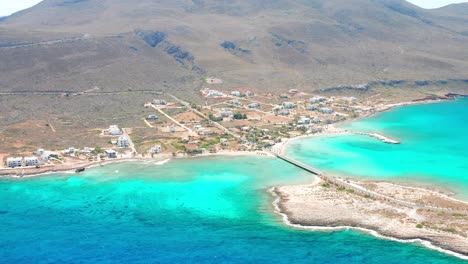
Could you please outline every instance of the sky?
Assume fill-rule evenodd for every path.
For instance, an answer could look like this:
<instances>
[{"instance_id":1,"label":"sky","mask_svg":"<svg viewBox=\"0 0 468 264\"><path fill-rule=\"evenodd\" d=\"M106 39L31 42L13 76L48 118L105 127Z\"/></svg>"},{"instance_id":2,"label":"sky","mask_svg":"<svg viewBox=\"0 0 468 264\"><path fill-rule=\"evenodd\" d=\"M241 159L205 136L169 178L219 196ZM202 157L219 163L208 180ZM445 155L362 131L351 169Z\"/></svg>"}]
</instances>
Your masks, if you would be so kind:
<instances>
[{"instance_id":1,"label":"sky","mask_svg":"<svg viewBox=\"0 0 468 264\"><path fill-rule=\"evenodd\" d=\"M13 13L32 6L40 2L42 0L0 0L0 17L9 15ZM447 5L452 3L456 3L467 2L467 0L411 0L407 0L414 4L420 6L424 8L435 8Z\"/></svg>"}]
</instances>

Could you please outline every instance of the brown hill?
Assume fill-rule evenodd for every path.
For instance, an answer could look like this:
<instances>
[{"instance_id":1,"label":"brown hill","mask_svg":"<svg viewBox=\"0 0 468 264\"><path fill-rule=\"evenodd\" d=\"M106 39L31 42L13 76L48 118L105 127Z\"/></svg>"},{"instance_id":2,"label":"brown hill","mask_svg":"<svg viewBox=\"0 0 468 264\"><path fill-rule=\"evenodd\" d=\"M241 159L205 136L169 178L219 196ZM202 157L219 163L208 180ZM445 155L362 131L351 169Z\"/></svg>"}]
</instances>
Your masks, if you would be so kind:
<instances>
[{"instance_id":1,"label":"brown hill","mask_svg":"<svg viewBox=\"0 0 468 264\"><path fill-rule=\"evenodd\" d=\"M287 0L233 0L142 0L137 2L129 0L46 0L35 6L6 18L0 23L0 57L0 86L2 91L34 90L84 90L97 86L105 90L150 89L186 89L194 91L202 86L201 77L211 75L223 78L225 87L250 85L260 89L282 89L292 86L307 90L340 85L357 84L378 80L426 80L454 78L464 78L468 69L468 25L467 6L462 4L434 10L425 10L401 0Z\"/></svg>"}]
</instances>

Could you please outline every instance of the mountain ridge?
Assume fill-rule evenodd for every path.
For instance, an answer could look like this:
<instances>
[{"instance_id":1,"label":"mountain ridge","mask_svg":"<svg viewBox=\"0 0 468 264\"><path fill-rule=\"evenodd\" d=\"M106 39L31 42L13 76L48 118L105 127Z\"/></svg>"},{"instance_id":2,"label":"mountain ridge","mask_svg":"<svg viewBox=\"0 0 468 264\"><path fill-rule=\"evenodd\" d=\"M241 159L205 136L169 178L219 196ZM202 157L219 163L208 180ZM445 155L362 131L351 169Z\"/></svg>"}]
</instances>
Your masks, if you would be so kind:
<instances>
[{"instance_id":1,"label":"mountain ridge","mask_svg":"<svg viewBox=\"0 0 468 264\"><path fill-rule=\"evenodd\" d=\"M468 69L468 53L464 47L468 44L468 16L447 9L426 10L402 0L360 0L306 1L300 0L278 1L256 0L252 1L196 0L159 1L143 0L135 4L128 0L46 0L33 7L6 18L0 24L1 45L10 46L19 43L32 43L62 38L90 36L79 42L54 42L50 45L33 45L21 48L25 51L23 65L15 64L10 57L18 54L8 50L1 51L0 55L8 61L0 75L4 89L13 90L33 86L43 89L49 86L75 85L82 88L83 82L76 74L83 75L90 85L94 82L110 89L122 90L131 87L148 88L148 82L161 86L160 79L182 86L194 86L194 91L204 85L198 79L208 75L220 76L225 82L225 86L252 86L262 90L291 86L309 90L340 85L352 85L379 80L464 78ZM37 57L45 48L62 50L61 57ZM114 82L114 76L121 74L126 70L129 76L141 76L132 80ZM124 63L125 57L133 58L133 70ZM65 66L58 70L53 65L58 62ZM24 81L30 76L37 76L34 81ZM47 78L41 77L44 71L49 71ZM165 37L158 43L158 34ZM162 60L171 64L161 65ZM116 53L123 58L119 62ZM171 81L171 75L179 76Z\"/></svg>"}]
</instances>

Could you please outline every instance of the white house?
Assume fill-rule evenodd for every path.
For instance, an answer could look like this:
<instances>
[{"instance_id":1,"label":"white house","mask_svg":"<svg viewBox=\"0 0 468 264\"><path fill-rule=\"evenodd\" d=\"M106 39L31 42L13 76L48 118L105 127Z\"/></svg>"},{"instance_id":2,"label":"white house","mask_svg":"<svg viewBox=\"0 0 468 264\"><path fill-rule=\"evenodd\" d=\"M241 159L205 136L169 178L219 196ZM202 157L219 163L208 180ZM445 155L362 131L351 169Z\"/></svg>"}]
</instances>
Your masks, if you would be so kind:
<instances>
[{"instance_id":1,"label":"white house","mask_svg":"<svg viewBox=\"0 0 468 264\"><path fill-rule=\"evenodd\" d=\"M155 115L148 115L147 120L157 120L159 117Z\"/></svg>"},{"instance_id":2,"label":"white house","mask_svg":"<svg viewBox=\"0 0 468 264\"><path fill-rule=\"evenodd\" d=\"M57 158L55 159L59 158L59 155L56 153L54 153L50 151L44 151L42 155L41 156L41 160L46 161L47 161L51 158Z\"/></svg>"},{"instance_id":3,"label":"white house","mask_svg":"<svg viewBox=\"0 0 468 264\"><path fill-rule=\"evenodd\" d=\"M39 161L37 157L25 157L24 160L24 165L27 166L35 166L39 164Z\"/></svg>"},{"instance_id":4,"label":"white house","mask_svg":"<svg viewBox=\"0 0 468 264\"><path fill-rule=\"evenodd\" d=\"M284 116L290 115L289 114L289 110L285 109L282 109L278 111L278 114Z\"/></svg>"},{"instance_id":5,"label":"white house","mask_svg":"<svg viewBox=\"0 0 468 264\"><path fill-rule=\"evenodd\" d=\"M233 112L231 111L224 110L226 111L222 111L220 114L221 117L228 117L233 116Z\"/></svg>"},{"instance_id":6,"label":"white house","mask_svg":"<svg viewBox=\"0 0 468 264\"><path fill-rule=\"evenodd\" d=\"M281 105L286 109L291 109L295 107L295 104L291 102L285 102Z\"/></svg>"},{"instance_id":7,"label":"white house","mask_svg":"<svg viewBox=\"0 0 468 264\"><path fill-rule=\"evenodd\" d=\"M126 148L129 147L129 141L128 137L124 136L120 136L117 141L117 145L122 148Z\"/></svg>"},{"instance_id":8,"label":"white house","mask_svg":"<svg viewBox=\"0 0 468 264\"><path fill-rule=\"evenodd\" d=\"M149 152L150 154L154 154L161 153L162 151L162 147L160 145L156 145L150 149Z\"/></svg>"},{"instance_id":9,"label":"white house","mask_svg":"<svg viewBox=\"0 0 468 264\"><path fill-rule=\"evenodd\" d=\"M154 99L152 102L153 105L165 105L168 103L164 100L160 99Z\"/></svg>"},{"instance_id":10,"label":"white house","mask_svg":"<svg viewBox=\"0 0 468 264\"><path fill-rule=\"evenodd\" d=\"M22 160L24 160L20 157L10 157L12 158L7 158L7 166L11 168L20 167L22 166Z\"/></svg>"},{"instance_id":11,"label":"white house","mask_svg":"<svg viewBox=\"0 0 468 264\"><path fill-rule=\"evenodd\" d=\"M221 145L224 146L228 146L229 144L229 143L228 139L224 138L221 138L220 141Z\"/></svg>"},{"instance_id":12,"label":"white house","mask_svg":"<svg viewBox=\"0 0 468 264\"><path fill-rule=\"evenodd\" d=\"M117 158L117 152L115 150L111 149L107 149L106 151L105 149L105 153L108 158Z\"/></svg>"},{"instance_id":13,"label":"white house","mask_svg":"<svg viewBox=\"0 0 468 264\"><path fill-rule=\"evenodd\" d=\"M122 132L118 126L116 125L110 125L108 131L109 135L121 135L122 133Z\"/></svg>"},{"instance_id":14,"label":"white house","mask_svg":"<svg viewBox=\"0 0 468 264\"><path fill-rule=\"evenodd\" d=\"M314 123L318 123L323 121L323 119L319 117L314 117L313 121Z\"/></svg>"},{"instance_id":15,"label":"white house","mask_svg":"<svg viewBox=\"0 0 468 264\"><path fill-rule=\"evenodd\" d=\"M325 98L323 97L313 97L308 100L312 103L317 103L325 101Z\"/></svg>"},{"instance_id":16,"label":"white house","mask_svg":"<svg viewBox=\"0 0 468 264\"><path fill-rule=\"evenodd\" d=\"M250 108L260 108L260 104L258 103L252 103L247 106Z\"/></svg>"},{"instance_id":17,"label":"white house","mask_svg":"<svg viewBox=\"0 0 468 264\"><path fill-rule=\"evenodd\" d=\"M289 92L291 94L297 94L299 91L296 89L290 89Z\"/></svg>"},{"instance_id":18,"label":"white house","mask_svg":"<svg viewBox=\"0 0 468 264\"><path fill-rule=\"evenodd\" d=\"M298 121L298 124L305 125L311 124L311 119L307 117L303 116L301 116Z\"/></svg>"},{"instance_id":19,"label":"white house","mask_svg":"<svg viewBox=\"0 0 468 264\"><path fill-rule=\"evenodd\" d=\"M37 153L35 154L40 156L44 154L45 150L43 149L39 149L35 152Z\"/></svg>"},{"instance_id":20,"label":"white house","mask_svg":"<svg viewBox=\"0 0 468 264\"><path fill-rule=\"evenodd\" d=\"M241 95L242 94L238 91L232 91L231 94L233 96L240 97Z\"/></svg>"},{"instance_id":21,"label":"white house","mask_svg":"<svg viewBox=\"0 0 468 264\"><path fill-rule=\"evenodd\" d=\"M318 109L319 108L315 105L311 104L307 104L306 106L306 110L313 111Z\"/></svg>"},{"instance_id":22,"label":"white house","mask_svg":"<svg viewBox=\"0 0 468 264\"><path fill-rule=\"evenodd\" d=\"M62 152L63 154L68 155L75 155L79 150L72 147L71 147L67 149Z\"/></svg>"},{"instance_id":23,"label":"white house","mask_svg":"<svg viewBox=\"0 0 468 264\"><path fill-rule=\"evenodd\" d=\"M333 110L328 108L319 108L319 111L322 113L328 114L332 114L333 112Z\"/></svg>"}]
</instances>

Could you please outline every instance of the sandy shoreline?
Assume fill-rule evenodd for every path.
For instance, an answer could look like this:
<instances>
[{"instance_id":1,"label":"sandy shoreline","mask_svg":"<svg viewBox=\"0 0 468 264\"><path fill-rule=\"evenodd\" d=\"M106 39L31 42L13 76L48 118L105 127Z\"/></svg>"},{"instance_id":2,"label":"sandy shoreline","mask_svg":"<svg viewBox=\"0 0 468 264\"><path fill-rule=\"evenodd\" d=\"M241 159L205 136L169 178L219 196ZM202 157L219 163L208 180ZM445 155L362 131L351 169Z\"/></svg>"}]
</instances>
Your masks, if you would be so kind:
<instances>
[{"instance_id":1,"label":"sandy shoreline","mask_svg":"<svg viewBox=\"0 0 468 264\"><path fill-rule=\"evenodd\" d=\"M463 216L418 210L367 198L344 190L340 190L334 187L324 187L322 180L318 179L309 185L273 187L270 191L276 198L274 204L276 212L281 215L284 222L288 225L298 228L327 231L350 229L355 229L369 233L377 237L404 242L417 242L429 248L464 259L468 259L468 215ZM418 188L418 195L413 195L413 190L408 190L407 199L416 199L420 195L431 197L433 201L447 205L455 203L459 206L463 206L468 213L468 203L454 199L433 191ZM371 183L383 186L389 192L401 193L407 187L388 183Z\"/></svg>"},{"instance_id":2,"label":"sandy shoreline","mask_svg":"<svg viewBox=\"0 0 468 264\"><path fill-rule=\"evenodd\" d=\"M76 169L82 169L80 168L89 169L95 167L124 162L139 161L159 161L177 159L198 158L220 156L254 156L275 157L271 154L263 151L223 151L216 153L208 153L191 156L186 154L174 156L170 154L160 154L153 157L135 157L123 158L109 159L101 161L84 162L44 166L39 168L32 167L4 168L0 168L0 177L30 177L46 175L64 172L75 172Z\"/></svg>"}]
</instances>

